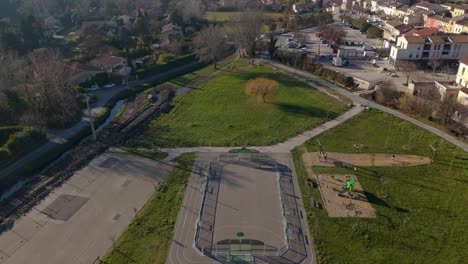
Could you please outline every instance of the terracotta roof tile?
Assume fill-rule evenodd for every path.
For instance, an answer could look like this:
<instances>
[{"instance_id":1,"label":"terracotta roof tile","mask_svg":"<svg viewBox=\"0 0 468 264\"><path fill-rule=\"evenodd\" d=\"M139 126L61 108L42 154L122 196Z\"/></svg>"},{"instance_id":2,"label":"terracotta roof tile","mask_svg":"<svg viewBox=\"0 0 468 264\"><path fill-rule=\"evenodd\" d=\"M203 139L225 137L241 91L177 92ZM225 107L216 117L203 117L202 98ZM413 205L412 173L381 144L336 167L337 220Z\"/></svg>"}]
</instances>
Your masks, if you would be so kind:
<instances>
[{"instance_id":1,"label":"terracotta roof tile","mask_svg":"<svg viewBox=\"0 0 468 264\"><path fill-rule=\"evenodd\" d=\"M420 36L404 36L404 37L408 43L415 44L424 44L425 42L424 38Z\"/></svg>"}]
</instances>

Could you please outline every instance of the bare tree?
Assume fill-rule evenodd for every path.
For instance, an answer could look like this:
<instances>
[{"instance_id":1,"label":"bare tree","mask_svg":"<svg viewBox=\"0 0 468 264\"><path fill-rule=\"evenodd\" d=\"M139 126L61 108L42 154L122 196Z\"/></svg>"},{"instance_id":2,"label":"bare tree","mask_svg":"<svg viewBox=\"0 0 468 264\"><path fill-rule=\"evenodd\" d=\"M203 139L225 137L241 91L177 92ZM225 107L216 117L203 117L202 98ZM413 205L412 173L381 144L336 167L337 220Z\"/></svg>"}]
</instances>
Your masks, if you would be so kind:
<instances>
[{"instance_id":1,"label":"bare tree","mask_svg":"<svg viewBox=\"0 0 468 264\"><path fill-rule=\"evenodd\" d=\"M248 9L239 13L239 20L233 26L233 31L234 37L236 42L239 47L239 52L241 55L245 55L249 57L255 57L255 45L257 37L260 35L263 18L263 12L258 9Z\"/></svg>"},{"instance_id":2,"label":"bare tree","mask_svg":"<svg viewBox=\"0 0 468 264\"><path fill-rule=\"evenodd\" d=\"M376 92L376 101L379 103L393 107L397 107L399 104L400 92L397 90L392 82L388 80L385 80L378 85L378 88Z\"/></svg>"},{"instance_id":3,"label":"bare tree","mask_svg":"<svg viewBox=\"0 0 468 264\"><path fill-rule=\"evenodd\" d=\"M260 77L253 80L251 80L247 83L245 91L247 95L253 95L258 97L256 98L261 98L263 103L265 103L265 100L266 96L274 92L278 87L278 83L277 81L262 77Z\"/></svg>"},{"instance_id":4,"label":"bare tree","mask_svg":"<svg viewBox=\"0 0 468 264\"><path fill-rule=\"evenodd\" d=\"M27 70L27 74L24 83L18 87L22 96L26 101L34 113L41 113L45 119L64 123L74 118L79 110L76 91L69 81L69 76L62 57L58 51L42 49L32 52L28 57L29 66Z\"/></svg>"},{"instance_id":5,"label":"bare tree","mask_svg":"<svg viewBox=\"0 0 468 264\"><path fill-rule=\"evenodd\" d=\"M207 62L213 62L216 69L217 65L217 62L222 59L225 50L226 44L225 33L223 27L211 25L201 30L195 38L194 41L196 48L196 53L200 61Z\"/></svg>"},{"instance_id":6,"label":"bare tree","mask_svg":"<svg viewBox=\"0 0 468 264\"><path fill-rule=\"evenodd\" d=\"M452 96L446 95L440 105L439 110L441 125L445 126L451 118L453 113L455 110L456 102L454 98Z\"/></svg>"},{"instance_id":7,"label":"bare tree","mask_svg":"<svg viewBox=\"0 0 468 264\"><path fill-rule=\"evenodd\" d=\"M415 72L417 70L417 66L414 62L410 61L398 61L397 66L400 72L402 72L406 77L406 81L405 85L408 85L411 74Z\"/></svg>"},{"instance_id":8,"label":"bare tree","mask_svg":"<svg viewBox=\"0 0 468 264\"><path fill-rule=\"evenodd\" d=\"M433 60L429 60L428 64L431 66L432 70L433 80L434 78L436 69L441 65L441 61L440 60L436 60L432 59Z\"/></svg>"}]
</instances>

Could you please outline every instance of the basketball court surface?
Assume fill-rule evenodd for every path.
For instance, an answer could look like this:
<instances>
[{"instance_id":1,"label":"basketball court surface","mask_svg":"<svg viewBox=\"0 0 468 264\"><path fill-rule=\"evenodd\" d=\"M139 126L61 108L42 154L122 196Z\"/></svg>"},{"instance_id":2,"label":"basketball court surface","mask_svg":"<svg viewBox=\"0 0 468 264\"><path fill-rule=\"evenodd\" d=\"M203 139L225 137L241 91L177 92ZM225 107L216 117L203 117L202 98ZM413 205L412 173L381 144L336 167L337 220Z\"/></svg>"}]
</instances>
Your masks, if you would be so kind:
<instances>
[{"instance_id":1,"label":"basketball court surface","mask_svg":"<svg viewBox=\"0 0 468 264\"><path fill-rule=\"evenodd\" d=\"M273 263L278 264L313 263L312 247L308 236L309 232L294 171L292 158L289 153L275 153L273 157L260 153L249 155L226 153L207 153L199 155L195 164L178 218L173 239L166 262L167 264L214 263Z\"/></svg>"}]
</instances>

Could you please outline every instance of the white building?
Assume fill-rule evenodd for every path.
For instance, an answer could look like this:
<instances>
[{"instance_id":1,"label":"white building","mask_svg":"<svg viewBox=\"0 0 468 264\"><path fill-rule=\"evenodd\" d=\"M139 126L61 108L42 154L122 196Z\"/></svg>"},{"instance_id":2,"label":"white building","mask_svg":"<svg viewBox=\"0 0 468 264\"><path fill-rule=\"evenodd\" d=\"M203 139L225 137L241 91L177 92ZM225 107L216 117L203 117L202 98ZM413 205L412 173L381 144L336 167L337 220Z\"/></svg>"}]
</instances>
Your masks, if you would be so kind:
<instances>
[{"instance_id":1,"label":"white building","mask_svg":"<svg viewBox=\"0 0 468 264\"><path fill-rule=\"evenodd\" d=\"M468 88L461 88L459 91L457 98L457 102L465 106L468 106Z\"/></svg>"},{"instance_id":2,"label":"white building","mask_svg":"<svg viewBox=\"0 0 468 264\"><path fill-rule=\"evenodd\" d=\"M433 60L458 59L468 57L468 35L446 35L444 36L402 36L398 38L396 45L392 46L390 52L390 57L392 61L403 60Z\"/></svg>"},{"instance_id":3,"label":"white building","mask_svg":"<svg viewBox=\"0 0 468 264\"><path fill-rule=\"evenodd\" d=\"M464 58L459 61L459 66L456 77L456 81L459 85L463 87L468 88L468 58Z\"/></svg>"}]
</instances>

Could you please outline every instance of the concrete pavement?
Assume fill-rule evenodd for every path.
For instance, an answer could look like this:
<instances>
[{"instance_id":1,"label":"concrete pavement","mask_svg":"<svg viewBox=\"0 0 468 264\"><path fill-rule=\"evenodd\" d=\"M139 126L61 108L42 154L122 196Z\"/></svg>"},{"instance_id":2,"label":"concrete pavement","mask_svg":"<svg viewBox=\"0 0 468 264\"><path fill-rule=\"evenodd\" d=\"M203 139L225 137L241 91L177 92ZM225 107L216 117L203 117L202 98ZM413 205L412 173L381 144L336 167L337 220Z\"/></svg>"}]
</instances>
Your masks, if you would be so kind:
<instances>
[{"instance_id":1,"label":"concrete pavement","mask_svg":"<svg viewBox=\"0 0 468 264\"><path fill-rule=\"evenodd\" d=\"M62 185L51 193L39 204L16 221L14 227L0 236L0 264L25 264L36 263L59 264L72 264L93 263L98 257L102 257L113 243L127 227L137 213L154 193L155 186L169 175L172 168L170 164L142 158L131 157L109 153L105 153L92 161L89 166L79 171Z\"/></svg>"}]
</instances>

